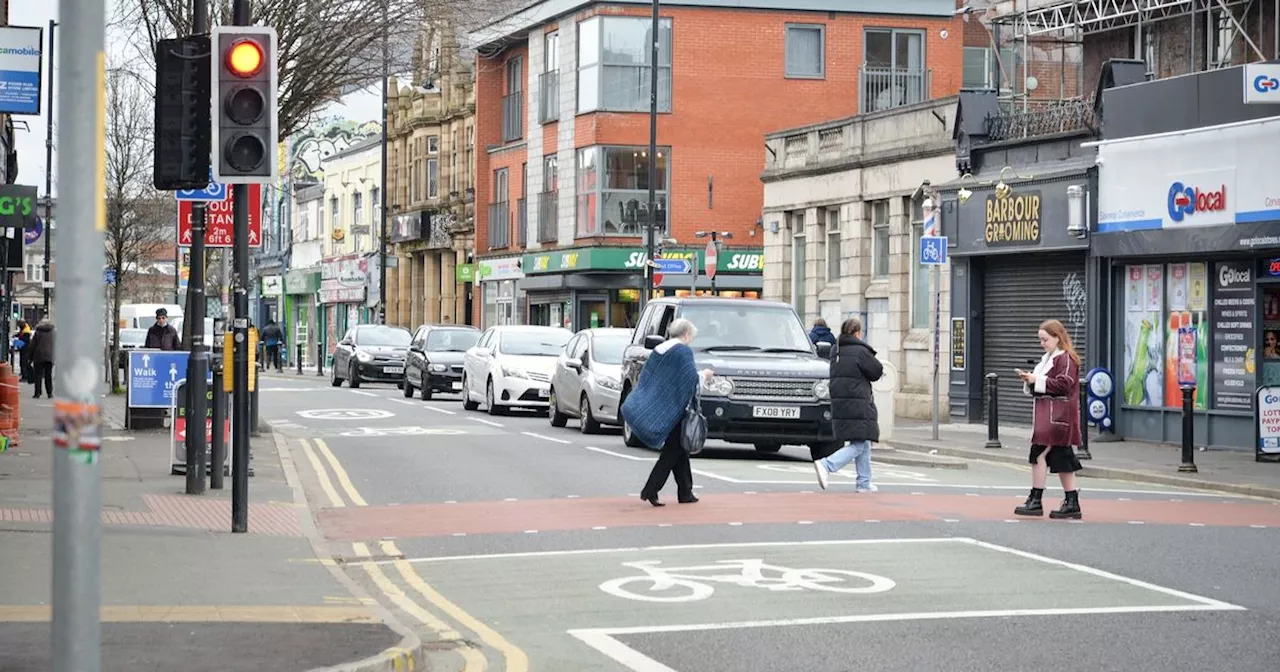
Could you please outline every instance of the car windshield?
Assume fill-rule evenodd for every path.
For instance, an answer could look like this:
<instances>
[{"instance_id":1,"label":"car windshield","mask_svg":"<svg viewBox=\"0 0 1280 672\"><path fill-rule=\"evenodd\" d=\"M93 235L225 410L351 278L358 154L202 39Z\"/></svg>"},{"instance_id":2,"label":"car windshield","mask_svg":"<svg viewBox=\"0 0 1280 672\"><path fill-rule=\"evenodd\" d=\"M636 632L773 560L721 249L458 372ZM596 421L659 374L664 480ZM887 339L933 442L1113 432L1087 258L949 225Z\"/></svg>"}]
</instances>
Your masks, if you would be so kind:
<instances>
[{"instance_id":1,"label":"car windshield","mask_svg":"<svg viewBox=\"0 0 1280 672\"><path fill-rule=\"evenodd\" d=\"M355 336L355 344L361 346L378 346L407 347L412 339L411 333L406 329L381 326L373 326L358 329Z\"/></svg>"},{"instance_id":2,"label":"car windshield","mask_svg":"<svg viewBox=\"0 0 1280 672\"><path fill-rule=\"evenodd\" d=\"M514 330L505 332L501 334L500 350L502 354L524 356L555 356L561 353L563 347L573 335L568 330L554 329L519 331Z\"/></svg>"},{"instance_id":3,"label":"car windshield","mask_svg":"<svg viewBox=\"0 0 1280 672\"><path fill-rule=\"evenodd\" d=\"M606 364L621 364L624 349L630 343L630 336L625 334L619 335L598 335L593 338L592 349L592 357L596 362Z\"/></svg>"},{"instance_id":4,"label":"car windshield","mask_svg":"<svg viewBox=\"0 0 1280 672\"><path fill-rule=\"evenodd\" d=\"M426 342L426 350L430 352L463 352L475 345L480 336L479 330L457 329L436 329L429 331Z\"/></svg>"},{"instance_id":5,"label":"car windshield","mask_svg":"<svg viewBox=\"0 0 1280 672\"><path fill-rule=\"evenodd\" d=\"M142 345L145 341L147 330L141 329L122 329L120 332L120 343L124 346L135 346Z\"/></svg>"},{"instance_id":6,"label":"car windshield","mask_svg":"<svg viewBox=\"0 0 1280 672\"><path fill-rule=\"evenodd\" d=\"M740 303L686 303L680 317L690 320L698 330L693 344L694 350L724 351L813 352L813 347L798 317L790 307L762 305L744 301Z\"/></svg>"}]
</instances>

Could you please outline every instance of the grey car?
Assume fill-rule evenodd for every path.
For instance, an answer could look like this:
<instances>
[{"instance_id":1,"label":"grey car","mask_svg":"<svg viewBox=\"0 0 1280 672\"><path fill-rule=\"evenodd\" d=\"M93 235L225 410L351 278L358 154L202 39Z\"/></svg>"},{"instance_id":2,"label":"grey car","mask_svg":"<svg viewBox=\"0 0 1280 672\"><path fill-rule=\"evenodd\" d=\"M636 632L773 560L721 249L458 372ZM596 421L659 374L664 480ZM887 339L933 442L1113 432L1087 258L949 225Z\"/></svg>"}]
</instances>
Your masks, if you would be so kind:
<instances>
[{"instance_id":1,"label":"grey car","mask_svg":"<svg viewBox=\"0 0 1280 672\"><path fill-rule=\"evenodd\" d=\"M333 387L339 387L345 379L351 389L359 388L362 382L387 382L399 384L403 382L405 361L412 334L405 328L377 325L359 325L349 329L334 351L330 375L330 381Z\"/></svg>"},{"instance_id":2,"label":"grey car","mask_svg":"<svg viewBox=\"0 0 1280 672\"><path fill-rule=\"evenodd\" d=\"M564 427L570 417L579 419L581 432L589 434L598 432L602 425L619 425L619 403L621 391L622 355L632 337L632 330L621 328L593 328L579 331L566 345L563 353L558 357L552 378L549 400L551 426Z\"/></svg>"}]
</instances>

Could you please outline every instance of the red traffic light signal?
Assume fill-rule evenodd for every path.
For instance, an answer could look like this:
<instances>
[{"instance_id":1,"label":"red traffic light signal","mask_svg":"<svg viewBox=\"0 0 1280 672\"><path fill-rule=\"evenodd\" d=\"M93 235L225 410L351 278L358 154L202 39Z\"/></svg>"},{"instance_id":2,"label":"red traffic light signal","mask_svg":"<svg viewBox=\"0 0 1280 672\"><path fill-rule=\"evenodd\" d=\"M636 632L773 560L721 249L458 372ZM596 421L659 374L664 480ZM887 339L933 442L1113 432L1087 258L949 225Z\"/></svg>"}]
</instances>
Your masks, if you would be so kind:
<instances>
[{"instance_id":1,"label":"red traffic light signal","mask_svg":"<svg viewBox=\"0 0 1280 672\"><path fill-rule=\"evenodd\" d=\"M262 47L253 40L244 39L234 43L227 52L227 67L235 75L246 78L252 77L261 71L264 61L264 53Z\"/></svg>"},{"instance_id":2,"label":"red traffic light signal","mask_svg":"<svg viewBox=\"0 0 1280 672\"><path fill-rule=\"evenodd\" d=\"M214 66L211 105L213 116L212 166L215 180L227 184L271 183L278 177L277 37L273 28L256 26L218 26L211 33Z\"/></svg>"}]
</instances>

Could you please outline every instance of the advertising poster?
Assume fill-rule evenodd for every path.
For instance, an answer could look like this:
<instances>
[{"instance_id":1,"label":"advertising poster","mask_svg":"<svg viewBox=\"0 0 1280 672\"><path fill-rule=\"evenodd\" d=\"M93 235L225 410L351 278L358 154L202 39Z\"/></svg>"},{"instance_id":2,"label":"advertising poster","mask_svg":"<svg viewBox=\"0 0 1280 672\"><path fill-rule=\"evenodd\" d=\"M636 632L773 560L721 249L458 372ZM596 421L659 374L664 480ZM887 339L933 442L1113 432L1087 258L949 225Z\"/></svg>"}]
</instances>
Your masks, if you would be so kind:
<instances>
[{"instance_id":1,"label":"advertising poster","mask_svg":"<svg viewBox=\"0 0 1280 672\"><path fill-rule=\"evenodd\" d=\"M1125 348L1122 399L1124 405L1133 406L1159 407L1164 405L1165 331L1162 327L1163 301L1162 266L1144 266L1126 266L1125 303ZM1155 286L1155 309L1149 308L1152 304L1152 285Z\"/></svg>"},{"instance_id":2,"label":"advertising poster","mask_svg":"<svg viewBox=\"0 0 1280 672\"><path fill-rule=\"evenodd\" d=\"M1166 347L1164 373L1164 407L1181 407L1182 401L1181 391L1182 381L1194 378L1196 387L1195 404L1196 409L1206 409L1209 365L1207 355L1208 317L1203 309L1196 311L1191 309L1192 303L1201 303L1192 300L1191 266L1200 266L1203 273L1203 264L1169 263L1166 283L1169 309L1167 318L1164 322ZM1185 330L1195 331L1195 376L1189 376L1189 372L1180 370L1182 344L1178 335ZM1202 281L1199 293L1203 296L1205 289Z\"/></svg>"},{"instance_id":3,"label":"advertising poster","mask_svg":"<svg viewBox=\"0 0 1280 672\"><path fill-rule=\"evenodd\" d=\"M1188 309L1192 311L1206 311L1208 306L1207 295L1207 271L1206 264L1202 262L1188 263L1188 270L1190 290L1188 302Z\"/></svg>"},{"instance_id":4,"label":"advertising poster","mask_svg":"<svg viewBox=\"0 0 1280 672\"><path fill-rule=\"evenodd\" d=\"M1262 368L1261 385L1280 386L1280 287L1264 289L1263 298L1263 347L1261 364Z\"/></svg>"},{"instance_id":5,"label":"advertising poster","mask_svg":"<svg viewBox=\"0 0 1280 672\"><path fill-rule=\"evenodd\" d=\"M1255 303L1253 277L1253 264L1249 262L1219 262L1214 265L1213 279L1215 284L1212 302L1213 333L1212 338L1213 388L1214 408L1248 411L1252 410L1252 399L1255 388Z\"/></svg>"}]
</instances>

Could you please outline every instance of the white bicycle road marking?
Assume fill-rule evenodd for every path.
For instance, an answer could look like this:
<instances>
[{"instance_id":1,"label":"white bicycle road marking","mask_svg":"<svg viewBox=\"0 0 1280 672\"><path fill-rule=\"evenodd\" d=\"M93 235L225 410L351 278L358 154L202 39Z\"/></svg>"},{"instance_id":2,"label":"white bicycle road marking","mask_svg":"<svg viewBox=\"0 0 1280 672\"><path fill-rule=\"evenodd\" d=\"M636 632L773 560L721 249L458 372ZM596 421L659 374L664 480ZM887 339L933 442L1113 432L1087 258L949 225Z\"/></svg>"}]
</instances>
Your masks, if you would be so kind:
<instances>
[{"instance_id":1,"label":"white bicycle road marking","mask_svg":"<svg viewBox=\"0 0 1280 672\"><path fill-rule=\"evenodd\" d=\"M389 411L378 409L316 409L295 412L303 418L326 420L345 420L376 419L393 417L395 414Z\"/></svg>"},{"instance_id":2,"label":"white bicycle road marking","mask_svg":"<svg viewBox=\"0 0 1280 672\"><path fill-rule=\"evenodd\" d=\"M889 591L897 585L893 580L873 574L841 569L792 568L767 564L762 559L718 560L714 564L661 568L661 561L641 561L620 563L626 567L641 570L643 574L611 579L600 584L599 588L610 595L631 600L666 603L692 602L707 599L715 592L711 582L778 591L809 590L850 594L869 594ZM839 585L847 581L854 581L856 585Z\"/></svg>"},{"instance_id":3,"label":"white bicycle road marking","mask_svg":"<svg viewBox=\"0 0 1280 672\"><path fill-rule=\"evenodd\" d=\"M464 435L465 431L456 429L434 428L427 428L416 426L380 428L363 427L341 432L339 436L348 437L406 436L427 435Z\"/></svg>"},{"instance_id":4,"label":"white bicycle road marking","mask_svg":"<svg viewBox=\"0 0 1280 672\"><path fill-rule=\"evenodd\" d=\"M873 457L873 473L877 479L896 479L936 484L937 480L921 473L890 468L886 468L876 463ZM809 464L759 464L758 468L778 472L813 475L813 467ZM855 471L850 468L842 471L832 473L831 476L845 477L852 479L856 477Z\"/></svg>"}]
</instances>

